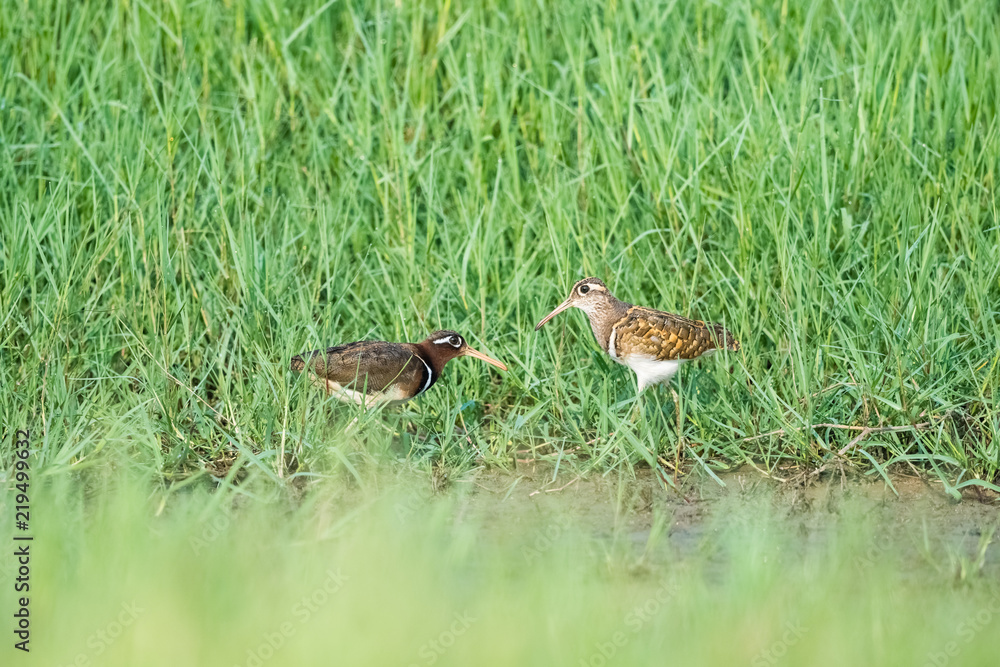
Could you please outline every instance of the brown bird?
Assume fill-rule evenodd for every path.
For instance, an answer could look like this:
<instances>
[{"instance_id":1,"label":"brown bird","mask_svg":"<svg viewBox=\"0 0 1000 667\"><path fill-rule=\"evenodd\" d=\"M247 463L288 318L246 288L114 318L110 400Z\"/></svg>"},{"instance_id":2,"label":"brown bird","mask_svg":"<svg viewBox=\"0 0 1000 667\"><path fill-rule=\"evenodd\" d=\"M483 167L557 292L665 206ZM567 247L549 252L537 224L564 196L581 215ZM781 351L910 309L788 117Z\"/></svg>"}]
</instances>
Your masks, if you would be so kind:
<instances>
[{"instance_id":1,"label":"brown bird","mask_svg":"<svg viewBox=\"0 0 1000 667\"><path fill-rule=\"evenodd\" d=\"M434 332L421 343L394 343L379 341L359 341L293 356L291 360L291 371L302 371L308 368L313 382L343 402L354 402L368 406L381 402L397 403L409 400L426 391L436 382L448 361L461 356L476 357L505 371L507 367L502 363L470 347L462 336L454 331L444 330Z\"/></svg>"},{"instance_id":2,"label":"brown bird","mask_svg":"<svg viewBox=\"0 0 1000 667\"><path fill-rule=\"evenodd\" d=\"M676 315L630 304L615 298L601 280L592 277L577 281L568 298L537 324L536 331L559 313L572 307L580 308L587 314L596 340L614 361L627 366L636 374L639 393L648 386L669 380L683 362L713 353L722 346L733 351L740 349L740 343L721 325L692 320Z\"/></svg>"}]
</instances>

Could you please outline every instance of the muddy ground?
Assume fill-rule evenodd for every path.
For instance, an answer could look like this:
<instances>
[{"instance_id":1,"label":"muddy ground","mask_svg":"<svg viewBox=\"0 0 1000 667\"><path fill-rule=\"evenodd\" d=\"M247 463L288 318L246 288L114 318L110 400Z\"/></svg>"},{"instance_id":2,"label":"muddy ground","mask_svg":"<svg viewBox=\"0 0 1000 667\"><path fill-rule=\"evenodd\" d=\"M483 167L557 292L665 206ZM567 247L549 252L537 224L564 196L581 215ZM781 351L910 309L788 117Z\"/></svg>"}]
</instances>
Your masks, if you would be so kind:
<instances>
[{"instance_id":1,"label":"muddy ground","mask_svg":"<svg viewBox=\"0 0 1000 667\"><path fill-rule=\"evenodd\" d=\"M895 493L883 479L838 473L817 477L804 476L797 482L776 482L750 467L718 476L724 486L709 477L688 476L673 489L650 472L580 476L553 473L552 467L521 466L515 474L474 471L446 481L443 487L465 491L455 520L475 517L488 533L514 540L557 534L560 526L572 524L602 542L628 545L646 561L661 562L678 559L704 549L732 521L747 521L746 511L771 513L801 550L822 547L839 521L865 523L872 534L864 551L875 559L890 551L903 562L956 570L956 576L963 577L962 567L1000 575L1000 548L993 536L1000 524L1000 501L995 494L969 492L959 501L945 493L940 483L912 475L891 476Z\"/></svg>"}]
</instances>

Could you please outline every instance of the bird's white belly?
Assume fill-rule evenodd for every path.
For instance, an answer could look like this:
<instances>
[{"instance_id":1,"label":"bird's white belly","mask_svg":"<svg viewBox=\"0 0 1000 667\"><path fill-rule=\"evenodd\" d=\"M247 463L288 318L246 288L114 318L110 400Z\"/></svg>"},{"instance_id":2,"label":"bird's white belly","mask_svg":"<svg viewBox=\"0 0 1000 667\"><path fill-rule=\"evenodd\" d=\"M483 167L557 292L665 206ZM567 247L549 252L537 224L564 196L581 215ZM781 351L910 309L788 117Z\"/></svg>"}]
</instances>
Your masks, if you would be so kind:
<instances>
[{"instance_id":1,"label":"bird's white belly","mask_svg":"<svg viewBox=\"0 0 1000 667\"><path fill-rule=\"evenodd\" d=\"M404 402L412 398L405 395L405 391L400 386L391 386L383 392L372 392L367 395L363 392L346 388L339 383L329 380L321 380L317 378L315 382L324 388L328 393L341 402L358 404L370 407L381 402Z\"/></svg>"},{"instance_id":2,"label":"bird's white belly","mask_svg":"<svg viewBox=\"0 0 1000 667\"><path fill-rule=\"evenodd\" d=\"M638 389L639 393L648 386L659 383L668 381L681 365L682 360L659 360L650 357L630 356L624 362L637 376Z\"/></svg>"}]
</instances>

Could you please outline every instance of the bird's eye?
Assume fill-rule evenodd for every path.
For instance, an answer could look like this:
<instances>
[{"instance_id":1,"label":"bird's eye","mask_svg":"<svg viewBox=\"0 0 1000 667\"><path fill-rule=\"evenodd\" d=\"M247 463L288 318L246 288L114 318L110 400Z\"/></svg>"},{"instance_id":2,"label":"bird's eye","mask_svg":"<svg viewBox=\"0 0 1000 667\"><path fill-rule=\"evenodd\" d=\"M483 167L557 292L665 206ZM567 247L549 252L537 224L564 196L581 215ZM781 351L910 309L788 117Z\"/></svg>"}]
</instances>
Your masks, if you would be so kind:
<instances>
[{"instance_id":1,"label":"bird's eye","mask_svg":"<svg viewBox=\"0 0 1000 667\"><path fill-rule=\"evenodd\" d=\"M453 336L449 339L449 343L456 348L460 346L460 340L458 336Z\"/></svg>"},{"instance_id":2,"label":"bird's eye","mask_svg":"<svg viewBox=\"0 0 1000 667\"><path fill-rule=\"evenodd\" d=\"M590 291L590 289L589 285L583 285L579 288L579 292L581 295L586 294Z\"/></svg>"}]
</instances>

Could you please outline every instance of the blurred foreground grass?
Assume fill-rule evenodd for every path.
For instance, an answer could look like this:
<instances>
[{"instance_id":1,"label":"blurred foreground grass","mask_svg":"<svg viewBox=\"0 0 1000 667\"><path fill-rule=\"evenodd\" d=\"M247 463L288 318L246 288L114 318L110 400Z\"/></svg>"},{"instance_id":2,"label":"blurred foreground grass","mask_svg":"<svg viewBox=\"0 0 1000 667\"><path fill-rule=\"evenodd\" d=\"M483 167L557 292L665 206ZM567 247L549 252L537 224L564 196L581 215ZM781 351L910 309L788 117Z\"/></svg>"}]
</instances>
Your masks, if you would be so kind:
<instances>
[{"instance_id":1,"label":"blurred foreground grass","mask_svg":"<svg viewBox=\"0 0 1000 667\"><path fill-rule=\"evenodd\" d=\"M483 491L490 478L457 479L449 492L429 496L424 488L390 476L365 489L323 484L297 504L264 483L238 494L209 492L203 487L150 496L147 483L93 482L85 492L69 483L54 484L36 498L31 611L34 632L30 660L12 662L9 640L0 649L4 664L181 665L586 665L663 663L681 665L924 665L945 654L948 664L993 665L1000 622L999 559L987 552L997 514L948 512L945 521L920 521L903 502L871 500L854 493L794 509L766 489L731 493L701 506L705 513L696 522L684 518L685 506L654 492L652 513L629 500L635 484L627 479L531 497L527 481L511 493ZM12 525L5 514L0 525L0 543L10 544ZM10 595L0 596L0 615L10 619ZM0 590L10 590L10 569L0 574ZM595 521L595 507L614 518Z\"/></svg>"}]
</instances>

